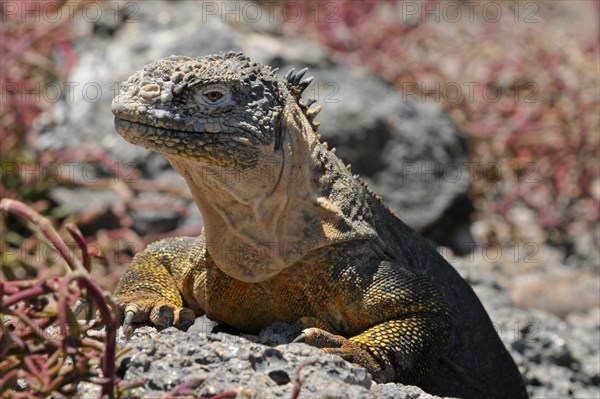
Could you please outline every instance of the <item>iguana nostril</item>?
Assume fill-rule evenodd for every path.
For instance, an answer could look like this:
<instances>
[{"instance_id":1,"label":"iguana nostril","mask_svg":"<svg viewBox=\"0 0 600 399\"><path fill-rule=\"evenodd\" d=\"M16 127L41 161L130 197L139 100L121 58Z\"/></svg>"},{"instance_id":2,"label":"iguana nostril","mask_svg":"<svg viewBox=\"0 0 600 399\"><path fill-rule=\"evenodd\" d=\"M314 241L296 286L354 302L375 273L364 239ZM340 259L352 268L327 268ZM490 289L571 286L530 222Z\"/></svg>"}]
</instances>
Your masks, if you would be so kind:
<instances>
[{"instance_id":1,"label":"iguana nostril","mask_svg":"<svg viewBox=\"0 0 600 399\"><path fill-rule=\"evenodd\" d=\"M152 84L147 84L142 87L141 88L140 93L139 93L141 97L147 100L154 98L160 95L161 89L156 83L150 83Z\"/></svg>"}]
</instances>

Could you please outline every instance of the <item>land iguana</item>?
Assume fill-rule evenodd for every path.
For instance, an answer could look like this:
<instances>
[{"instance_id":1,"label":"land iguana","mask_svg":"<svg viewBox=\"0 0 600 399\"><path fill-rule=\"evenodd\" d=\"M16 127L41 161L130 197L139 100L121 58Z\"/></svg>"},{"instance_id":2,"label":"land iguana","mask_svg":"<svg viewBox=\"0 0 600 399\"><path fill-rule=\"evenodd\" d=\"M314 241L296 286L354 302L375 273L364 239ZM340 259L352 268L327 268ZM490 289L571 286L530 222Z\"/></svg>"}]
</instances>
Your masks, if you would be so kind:
<instances>
[{"instance_id":1,"label":"land iguana","mask_svg":"<svg viewBox=\"0 0 600 399\"><path fill-rule=\"evenodd\" d=\"M278 79L276 71L239 53L230 52L196 58L172 56L154 61L125 81L112 104L116 129L127 141L164 155L186 182L203 217L205 232L197 238L185 237L166 239L151 244L136 256L113 293L126 327L135 322L150 322L158 326L175 326L185 331L200 314L253 334L277 321L298 322L303 329L296 342L304 342L367 368L376 381L415 384L431 394L464 398L527 398L527 394L517 367L500 340L488 316L472 289L427 241L403 223L320 140L314 118L320 109L300 97L313 78L304 79L305 69Z\"/></svg>"}]
</instances>

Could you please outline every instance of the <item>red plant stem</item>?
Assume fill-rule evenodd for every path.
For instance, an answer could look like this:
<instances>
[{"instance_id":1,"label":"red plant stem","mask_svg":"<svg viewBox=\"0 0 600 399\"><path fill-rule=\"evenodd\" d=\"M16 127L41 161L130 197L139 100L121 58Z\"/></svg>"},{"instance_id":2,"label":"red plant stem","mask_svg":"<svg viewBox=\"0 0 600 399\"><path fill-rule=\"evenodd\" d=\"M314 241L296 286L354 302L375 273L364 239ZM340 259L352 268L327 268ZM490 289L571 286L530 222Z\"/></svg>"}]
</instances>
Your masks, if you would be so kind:
<instances>
[{"instance_id":1,"label":"red plant stem","mask_svg":"<svg viewBox=\"0 0 600 399\"><path fill-rule=\"evenodd\" d=\"M11 212L27 220L35 225L39 230L55 247L72 271L81 270L85 271L85 269L79 260L73 257L66 245L62 240L48 219L43 217L30 207L19 201L5 198L0 201L0 210Z\"/></svg>"},{"instance_id":2,"label":"red plant stem","mask_svg":"<svg viewBox=\"0 0 600 399\"><path fill-rule=\"evenodd\" d=\"M83 265L88 272L90 271L90 257L85 240L83 236L80 231L76 225L72 223L65 224L67 230L75 241L81 250L82 256L82 261Z\"/></svg>"},{"instance_id":3,"label":"red plant stem","mask_svg":"<svg viewBox=\"0 0 600 399\"><path fill-rule=\"evenodd\" d=\"M35 363L33 357L29 356L23 357L23 361L27 367L30 373L31 374L37 378L41 384L44 384L43 376L38 367Z\"/></svg>"},{"instance_id":4,"label":"red plant stem","mask_svg":"<svg viewBox=\"0 0 600 399\"><path fill-rule=\"evenodd\" d=\"M301 387L301 374L300 374L302 369L310 363L306 362L305 362L301 364L296 368L296 375L291 394L290 393L290 398L293 399L297 399L300 393Z\"/></svg>"},{"instance_id":5,"label":"red plant stem","mask_svg":"<svg viewBox=\"0 0 600 399\"><path fill-rule=\"evenodd\" d=\"M52 288L48 286L44 280L40 285L23 290L16 293L7 298L6 302L0 296L0 305L4 307L9 307L21 301L31 298L46 294L52 291Z\"/></svg>"},{"instance_id":6,"label":"red plant stem","mask_svg":"<svg viewBox=\"0 0 600 399\"><path fill-rule=\"evenodd\" d=\"M235 391L227 391L215 395L207 399L223 399L237 396L237 392Z\"/></svg>"},{"instance_id":7,"label":"red plant stem","mask_svg":"<svg viewBox=\"0 0 600 399\"><path fill-rule=\"evenodd\" d=\"M7 383L13 379L16 380L18 377L18 370L15 370L13 369L0 378L0 387L8 386L7 385Z\"/></svg>"},{"instance_id":8,"label":"red plant stem","mask_svg":"<svg viewBox=\"0 0 600 399\"><path fill-rule=\"evenodd\" d=\"M190 380L183 383L174 389L169 395L169 397L173 396L173 397L181 395L190 395L193 393L193 389L199 385L202 381L201 379L195 378Z\"/></svg>"},{"instance_id":9,"label":"red plant stem","mask_svg":"<svg viewBox=\"0 0 600 399\"><path fill-rule=\"evenodd\" d=\"M32 332L36 333L36 335L41 336L38 333L39 329L39 325L35 324L31 319L21 312L17 312L7 311L6 314L10 315L19 319L19 323L20 322L24 324L31 329ZM11 334L10 339L21 348L26 348L26 344L17 336ZM22 328L24 327L19 327Z\"/></svg>"},{"instance_id":10,"label":"red plant stem","mask_svg":"<svg viewBox=\"0 0 600 399\"><path fill-rule=\"evenodd\" d=\"M70 334L70 330L68 329L68 325L66 313L68 311L67 307L66 298L69 291L68 286L69 282L70 281L64 278L59 281L59 291L57 307L57 316L59 327L62 337L62 345L63 351L67 352L68 343Z\"/></svg>"},{"instance_id":11,"label":"red plant stem","mask_svg":"<svg viewBox=\"0 0 600 399\"><path fill-rule=\"evenodd\" d=\"M102 365L103 374L107 381L102 384L102 390L101 395L108 395L111 399L114 394L114 386L116 378L115 371L116 340L118 327L116 320L100 288L92 281L90 277L86 275L80 276L74 275L73 278L80 280L82 284L87 288L88 292L96 304L100 313L100 316L105 327L106 334L105 339L105 350L103 354Z\"/></svg>"},{"instance_id":12,"label":"red plant stem","mask_svg":"<svg viewBox=\"0 0 600 399\"><path fill-rule=\"evenodd\" d=\"M102 384L101 396L114 397L114 388L116 379L115 368L116 338L118 326L115 318L100 288L94 283L85 267L71 254L65 244L49 221L27 205L19 201L10 199L1 199L0 204L0 209L11 212L33 223L55 247L74 273L71 276L71 280L77 280L80 287L85 287L97 306L106 331L105 340L105 349L103 355L101 368L106 381ZM68 291L68 280L63 278L60 282L60 292L64 295L59 295L59 308L58 312L59 324L63 338L63 346L66 341L64 339L67 335L66 304L66 295ZM39 287L44 287L44 283L40 286L34 287L29 292L44 292ZM76 237L81 233L75 228L70 228L70 233ZM88 256L86 245L80 246L82 252ZM13 297L24 299L28 297L16 293Z\"/></svg>"},{"instance_id":13,"label":"red plant stem","mask_svg":"<svg viewBox=\"0 0 600 399\"><path fill-rule=\"evenodd\" d=\"M61 356L61 352L59 351L55 351L48 359L46 362L46 367L48 370L50 375L54 375L58 373L63 366L65 361L65 357Z\"/></svg>"}]
</instances>

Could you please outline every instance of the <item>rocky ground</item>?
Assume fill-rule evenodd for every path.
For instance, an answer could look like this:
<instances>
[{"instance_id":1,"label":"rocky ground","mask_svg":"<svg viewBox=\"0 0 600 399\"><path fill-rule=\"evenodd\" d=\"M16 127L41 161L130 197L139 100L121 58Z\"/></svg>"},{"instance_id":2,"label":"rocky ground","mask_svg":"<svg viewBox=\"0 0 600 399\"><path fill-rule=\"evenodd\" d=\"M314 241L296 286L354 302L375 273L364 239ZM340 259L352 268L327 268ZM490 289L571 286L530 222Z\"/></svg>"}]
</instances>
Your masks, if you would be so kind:
<instances>
[{"instance_id":1,"label":"rocky ground","mask_svg":"<svg viewBox=\"0 0 600 399\"><path fill-rule=\"evenodd\" d=\"M132 346L133 350L123 359L119 371L127 382L142 381L144 385L133 392L133 396L141 398L162 396L165 392L173 392L180 384L189 383L198 395L215 395L223 392L234 391L242 397L261 398L290 398L294 390L299 389L299 398L399 398L414 399L437 398L416 387L399 384L376 384L365 370L339 358L303 344L290 343L300 332L296 326L277 322L256 336L241 333L202 317L186 333L170 327L159 332L155 327L139 326L130 341L122 344ZM473 287L488 311L503 341L513 356L523 375L531 398L598 398L600 394L600 328L592 317L587 317L587 323L567 323L556 316L544 311L519 309L514 306L507 291L496 280L466 257L452 262L461 274Z\"/></svg>"},{"instance_id":2,"label":"rocky ground","mask_svg":"<svg viewBox=\"0 0 600 399\"><path fill-rule=\"evenodd\" d=\"M125 22L125 16L106 18L79 26L80 61L68 80L82 85L95 84L102 89L96 101L81 97L83 92L58 103L44 125L38 143L40 150L67 150L102 146L120 165L133 165L143 178L156 183L167 182L185 191L183 180L170 170L164 158L124 142L113 129L110 102L118 88L115 84L154 59L172 54L203 55L224 50L242 50L257 60L283 69L308 66L315 76L314 95L325 108L319 117L323 138L338 148L338 154L368 181L373 191L381 193L388 204L410 225L448 247L441 250L474 287L521 370L532 398L600 398L600 306L597 258L590 257L584 271L565 266L562 254L543 246L536 247L534 257L527 260L528 249L519 244L520 254L507 250L500 260L490 261L480 247L470 254L455 258L452 252L465 253L465 243L473 242L469 221L468 182L464 168L467 154L464 135L440 109L408 100L399 92L366 72L334 61L320 46L280 35L273 23L225 24L216 17L204 15L201 23L188 17L196 3L157 1L139 4L134 21ZM145 384L134 393L139 397L158 397L185 382L196 379L198 393L209 396L234 389L242 397L291 397L296 386L300 387L299 397L360 398L432 398L418 388L391 384L375 384L364 370L303 344L288 344L294 327L278 324L256 336L240 335L200 319L186 334L172 328L161 331L145 326L138 329L129 344L134 347L118 369L127 381L141 380ZM185 194L174 199L173 193L141 191L126 195L112 187L55 187L51 199L75 212L92 207L109 208L115 204L149 199L160 207L132 212L133 227L139 235L162 233L180 227L201 225L201 216ZM428 180L407 171L406 166L429 167L455 165L465 178L450 179L442 173ZM100 222L110 225L108 216Z\"/></svg>"}]
</instances>

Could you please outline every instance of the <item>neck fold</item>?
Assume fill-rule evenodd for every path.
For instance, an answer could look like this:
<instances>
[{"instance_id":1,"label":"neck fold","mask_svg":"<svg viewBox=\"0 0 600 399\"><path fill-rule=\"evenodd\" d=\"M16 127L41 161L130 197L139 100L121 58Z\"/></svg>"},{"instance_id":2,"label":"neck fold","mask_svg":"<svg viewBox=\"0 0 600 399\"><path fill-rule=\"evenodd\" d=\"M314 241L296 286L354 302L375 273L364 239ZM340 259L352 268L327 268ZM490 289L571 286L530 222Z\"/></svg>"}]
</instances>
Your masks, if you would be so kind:
<instances>
[{"instance_id":1,"label":"neck fold","mask_svg":"<svg viewBox=\"0 0 600 399\"><path fill-rule=\"evenodd\" d=\"M352 177L339 160L327 152L298 108L288 106L283 110L281 140L277 151L264 147L259 165L251 169L235 171L175 158L168 158L172 165L185 179L203 216L207 249L217 266L228 275L245 282L259 282L270 278L299 260L309 252L332 244L376 235L366 223L353 223L351 215L346 214L344 204L334 200L337 185L343 191L353 184Z\"/></svg>"}]
</instances>

